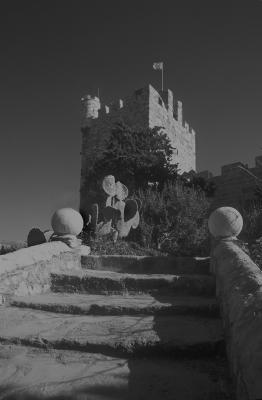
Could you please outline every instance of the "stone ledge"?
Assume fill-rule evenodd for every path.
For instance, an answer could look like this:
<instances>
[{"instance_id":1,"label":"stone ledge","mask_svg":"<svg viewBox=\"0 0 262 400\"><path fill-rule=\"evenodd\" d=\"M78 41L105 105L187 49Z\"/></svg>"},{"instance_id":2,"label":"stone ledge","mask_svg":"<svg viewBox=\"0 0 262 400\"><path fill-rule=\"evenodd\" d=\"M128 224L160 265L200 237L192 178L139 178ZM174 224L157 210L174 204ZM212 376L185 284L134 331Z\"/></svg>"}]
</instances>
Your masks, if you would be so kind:
<instances>
[{"instance_id":1,"label":"stone ledge","mask_svg":"<svg viewBox=\"0 0 262 400\"><path fill-rule=\"evenodd\" d=\"M152 357L159 355L198 357L224 355L224 339L221 320L216 318L184 315L164 316L142 315L124 316L113 316L75 315L41 312L29 308L3 307L0 310L0 343L23 344L34 347L69 349L79 351L85 351L91 353L101 353L109 356L130 357L137 355Z\"/></svg>"},{"instance_id":2,"label":"stone ledge","mask_svg":"<svg viewBox=\"0 0 262 400\"><path fill-rule=\"evenodd\" d=\"M55 256L59 256L63 252L70 252L71 250L65 243L61 242L51 242L35 246L28 247L18 250L14 252L3 255L0 256L0 275L5 272L10 272L18 268L22 268L27 265L31 265L38 262L47 261L51 260Z\"/></svg>"},{"instance_id":3,"label":"stone ledge","mask_svg":"<svg viewBox=\"0 0 262 400\"><path fill-rule=\"evenodd\" d=\"M262 399L262 382L261 378L262 364L262 272L258 267L250 258L235 242L229 240L220 242L213 251L212 262L212 269L216 275L217 295L219 299L226 336L228 358L235 383L237 400L253 400Z\"/></svg>"},{"instance_id":4,"label":"stone ledge","mask_svg":"<svg viewBox=\"0 0 262 400\"><path fill-rule=\"evenodd\" d=\"M201 258L197 257L158 256L146 256L124 255L89 255L81 257L82 267L85 269L104 270L117 272L143 274L145 273L156 274L209 274L210 268L210 258L208 257Z\"/></svg>"},{"instance_id":5,"label":"stone ledge","mask_svg":"<svg viewBox=\"0 0 262 400\"><path fill-rule=\"evenodd\" d=\"M0 293L9 294L24 295L40 293L47 291L50 287L50 272L62 272L74 269L79 269L81 266L80 250L73 250L65 244L61 242L51 242L18 250L12 253L0 256Z\"/></svg>"}]
</instances>

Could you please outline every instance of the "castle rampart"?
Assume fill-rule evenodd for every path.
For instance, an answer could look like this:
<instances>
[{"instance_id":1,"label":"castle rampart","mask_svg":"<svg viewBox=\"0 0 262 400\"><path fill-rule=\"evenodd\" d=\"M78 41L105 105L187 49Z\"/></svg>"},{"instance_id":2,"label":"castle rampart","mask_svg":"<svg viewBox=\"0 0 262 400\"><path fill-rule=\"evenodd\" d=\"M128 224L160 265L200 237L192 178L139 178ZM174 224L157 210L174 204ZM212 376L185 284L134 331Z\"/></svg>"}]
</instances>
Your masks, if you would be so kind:
<instances>
[{"instance_id":1,"label":"castle rampart","mask_svg":"<svg viewBox=\"0 0 262 400\"><path fill-rule=\"evenodd\" d=\"M241 162L237 162L225 165L221 167L221 175L213 176L210 172L206 171L198 173L198 176L202 176L207 179L214 182L216 187L215 196L212 204L212 208L215 208L223 206L232 206L240 211L244 208L248 207L258 200L255 194L260 179L260 184L262 188L262 156L255 157L255 167L249 168L248 165Z\"/></svg>"}]
</instances>

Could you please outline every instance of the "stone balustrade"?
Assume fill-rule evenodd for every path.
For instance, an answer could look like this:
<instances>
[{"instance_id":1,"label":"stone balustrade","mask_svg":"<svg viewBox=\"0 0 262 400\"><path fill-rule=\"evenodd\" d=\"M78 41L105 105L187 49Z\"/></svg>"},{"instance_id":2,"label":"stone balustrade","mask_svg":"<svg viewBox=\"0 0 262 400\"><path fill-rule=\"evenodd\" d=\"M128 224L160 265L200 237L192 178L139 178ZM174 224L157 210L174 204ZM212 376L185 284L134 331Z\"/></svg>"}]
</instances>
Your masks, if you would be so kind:
<instances>
[{"instance_id":1,"label":"stone balustrade","mask_svg":"<svg viewBox=\"0 0 262 400\"><path fill-rule=\"evenodd\" d=\"M81 249L72 249L64 243L58 241L56 242L50 242L22 249L0 256L0 286L1 302L4 302L5 297L11 295L18 295L22 296L26 295L47 292L50 288L50 275L52 272L72 270L81 266Z\"/></svg>"},{"instance_id":2,"label":"stone balustrade","mask_svg":"<svg viewBox=\"0 0 262 400\"><path fill-rule=\"evenodd\" d=\"M259 268L241 248L240 243L236 237L240 233L242 226L242 218L236 210L228 207L224 207L217 210L210 216L209 223L209 228L215 238L211 256L211 268L216 278L216 289L222 315L227 348L227 353L235 388L237 400L257 400L262 399L262 381L261 377L262 369L262 273ZM231 219L234 214L235 218Z\"/></svg>"}]
</instances>

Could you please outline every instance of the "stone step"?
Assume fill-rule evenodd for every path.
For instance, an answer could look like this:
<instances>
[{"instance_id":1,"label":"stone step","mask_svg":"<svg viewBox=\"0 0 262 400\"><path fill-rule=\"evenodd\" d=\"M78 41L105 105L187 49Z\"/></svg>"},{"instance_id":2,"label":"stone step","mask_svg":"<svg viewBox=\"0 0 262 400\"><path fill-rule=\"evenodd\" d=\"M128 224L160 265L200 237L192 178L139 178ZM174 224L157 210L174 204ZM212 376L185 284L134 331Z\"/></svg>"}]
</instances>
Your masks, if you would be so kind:
<instances>
[{"instance_id":1,"label":"stone step","mask_svg":"<svg viewBox=\"0 0 262 400\"><path fill-rule=\"evenodd\" d=\"M10 306L24 307L58 313L86 315L137 315L141 314L148 315L169 315L190 314L214 317L219 317L219 309L218 304L215 298L209 298L188 296L186 297L164 296L138 295L129 296L113 295L109 296L103 295L91 295L60 293L46 293L46 294L27 296L29 297L13 297L10 301Z\"/></svg>"},{"instance_id":2,"label":"stone step","mask_svg":"<svg viewBox=\"0 0 262 400\"><path fill-rule=\"evenodd\" d=\"M153 274L149 275L120 273L109 271L84 270L78 272L74 271L61 274L51 273L51 290L55 292L72 292L95 294L108 294L141 293L183 295L201 295L210 297L215 295L215 280L213 276L197 275L171 275Z\"/></svg>"},{"instance_id":3,"label":"stone step","mask_svg":"<svg viewBox=\"0 0 262 400\"><path fill-rule=\"evenodd\" d=\"M214 355L224 352L224 338L220 319L188 316L83 316L55 313L15 307L1 306L0 311L0 343L5 344L10 343L46 348L52 348L82 351L92 353L101 353L111 356L137 356L172 355L176 357Z\"/></svg>"},{"instance_id":4,"label":"stone step","mask_svg":"<svg viewBox=\"0 0 262 400\"><path fill-rule=\"evenodd\" d=\"M188 400L211 399L228 400L232 398L228 367L224 358L216 357L201 359L178 360L166 359L133 359L109 357L102 354L90 354L82 352L48 349L50 350L12 345L0 345L0 398L26 400L48 399L85 400L110 400L114 399L129 400L175 400Z\"/></svg>"},{"instance_id":5,"label":"stone step","mask_svg":"<svg viewBox=\"0 0 262 400\"><path fill-rule=\"evenodd\" d=\"M210 274L210 257L186 257L164 256L140 256L108 255L90 255L86 256L81 256L81 262L82 268L100 270L105 270L117 272L141 274Z\"/></svg>"}]
</instances>

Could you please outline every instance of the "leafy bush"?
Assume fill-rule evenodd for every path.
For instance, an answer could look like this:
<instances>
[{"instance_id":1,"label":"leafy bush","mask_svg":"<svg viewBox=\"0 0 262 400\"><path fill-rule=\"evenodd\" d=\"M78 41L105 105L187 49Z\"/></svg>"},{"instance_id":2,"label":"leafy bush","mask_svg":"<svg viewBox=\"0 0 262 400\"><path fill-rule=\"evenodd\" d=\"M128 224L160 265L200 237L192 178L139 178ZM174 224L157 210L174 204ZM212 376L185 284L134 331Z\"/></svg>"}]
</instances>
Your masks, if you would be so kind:
<instances>
[{"instance_id":1,"label":"leafy bush","mask_svg":"<svg viewBox=\"0 0 262 400\"><path fill-rule=\"evenodd\" d=\"M87 176L86 183L89 189L97 189L97 184L107 175L115 175L117 179L126 184L128 181L128 189L132 190L147 186L149 182L158 182L161 186L168 180L177 176L177 165L171 164L173 149L169 138L159 127L144 129L134 129L122 123L116 123L113 127L109 138L105 143L103 153L98 155L94 164L93 168L91 168Z\"/></svg>"},{"instance_id":2,"label":"leafy bush","mask_svg":"<svg viewBox=\"0 0 262 400\"><path fill-rule=\"evenodd\" d=\"M249 242L251 242L258 238L262 236L262 204L257 203L253 203L255 204L247 210L242 210L242 215L244 223L243 228L241 235L242 236L240 237Z\"/></svg>"},{"instance_id":3,"label":"leafy bush","mask_svg":"<svg viewBox=\"0 0 262 400\"><path fill-rule=\"evenodd\" d=\"M24 242L16 242L10 241L12 242L6 242L0 243L0 255L3 255L8 253L13 252L22 248L27 247L26 243Z\"/></svg>"},{"instance_id":4,"label":"leafy bush","mask_svg":"<svg viewBox=\"0 0 262 400\"><path fill-rule=\"evenodd\" d=\"M209 202L201 190L197 191L178 183L170 183L165 185L162 191L158 191L152 188L138 191L137 196L142 201L142 207L140 211L141 217L141 222L138 232L134 231L131 236L132 240L137 240L141 245L157 249L170 254L185 256L200 256L209 254L209 234L207 225L209 208Z\"/></svg>"},{"instance_id":5,"label":"leafy bush","mask_svg":"<svg viewBox=\"0 0 262 400\"><path fill-rule=\"evenodd\" d=\"M88 238L83 236L81 237L84 244L88 244L90 246L92 255L125 255L146 256L156 256L161 254L159 251L152 249L145 248L137 243L120 239L115 243L113 241L111 235L93 238Z\"/></svg>"},{"instance_id":6,"label":"leafy bush","mask_svg":"<svg viewBox=\"0 0 262 400\"><path fill-rule=\"evenodd\" d=\"M242 214L244 223L243 229L240 235L241 239L247 242L248 251L246 251L255 263L262 269L262 203L254 203L252 207L247 210L242 210Z\"/></svg>"},{"instance_id":7,"label":"leafy bush","mask_svg":"<svg viewBox=\"0 0 262 400\"><path fill-rule=\"evenodd\" d=\"M249 251L247 252L251 258L262 271L262 237L259 239L258 239L251 243L249 243L249 248L248 246Z\"/></svg>"}]
</instances>

